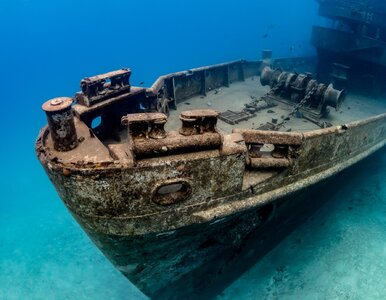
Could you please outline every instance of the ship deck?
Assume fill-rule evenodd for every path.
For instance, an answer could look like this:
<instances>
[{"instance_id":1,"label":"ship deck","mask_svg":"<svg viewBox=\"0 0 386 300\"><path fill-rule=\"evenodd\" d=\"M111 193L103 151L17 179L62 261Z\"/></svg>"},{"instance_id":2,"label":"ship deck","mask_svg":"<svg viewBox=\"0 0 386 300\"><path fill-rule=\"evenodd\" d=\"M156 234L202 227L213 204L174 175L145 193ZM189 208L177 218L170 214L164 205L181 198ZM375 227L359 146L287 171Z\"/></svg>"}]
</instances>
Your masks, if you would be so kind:
<instances>
[{"instance_id":1,"label":"ship deck","mask_svg":"<svg viewBox=\"0 0 386 300\"><path fill-rule=\"evenodd\" d=\"M177 110L171 110L165 129L169 130L177 130L181 127L181 122L178 117L182 111L197 109L213 109L221 113L229 110L239 112L244 108L244 105L251 102L253 97L258 98L265 95L269 91L269 87L261 86L258 76L247 78L245 81L232 83L229 87L223 87L207 92L206 96L197 96L184 100L177 104ZM330 113L327 117L320 120L336 125L340 125L363 119L386 112L386 99L383 97L373 98L348 92L342 105L338 111L330 107ZM233 128L248 129L255 129L275 119L280 123L291 111L293 106L285 104L281 102L277 102L277 106L265 109L257 112L255 117L242 121L235 125L231 125L219 119L216 127L223 133L231 133ZM308 131L321 128L319 126L310 121L303 118L297 118L292 116L279 131Z\"/></svg>"},{"instance_id":2,"label":"ship deck","mask_svg":"<svg viewBox=\"0 0 386 300\"><path fill-rule=\"evenodd\" d=\"M165 127L166 131L179 130L181 123L179 116L182 111L198 109L213 109L221 113L228 110L237 111L242 111L244 104L250 103L253 97L258 98L268 93L270 87L263 87L260 83L259 77L255 76L244 81L232 83L229 87L223 87L210 91L204 96L201 95L192 97L178 103L176 109L171 110ZM352 94L348 93L343 103L338 111L330 107L330 113L327 117L319 120L331 123L333 125L340 125L364 119L386 112L386 99L383 97L373 98L362 95ZM219 119L217 125L217 129L224 134L230 134L234 128L243 129L255 129L275 119L280 123L293 110L293 105L288 105L281 102L277 102L277 106L261 110L253 117L248 120L242 121L235 125L231 125ZM251 186L262 182L273 176L277 175L281 171L271 169L255 171L246 169L244 174L243 185L243 190L247 189ZM304 132L321 128L312 122L302 118L291 117L278 131L289 131ZM108 147L112 145L125 149L128 142L127 137L127 131L121 132L121 141L108 140L104 141L104 145ZM269 145L265 145L265 151L271 151Z\"/></svg>"},{"instance_id":3,"label":"ship deck","mask_svg":"<svg viewBox=\"0 0 386 300\"><path fill-rule=\"evenodd\" d=\"M133 158L127 150L128 144L128 134L125 128L105 138L98 138L87 124L75 117L75 124L78 135L82 140L74 151L56 151L53 146L52 139L45 138L45 145L52 155L57 161L75 165L84 164L94 164L118 162L129 165L133 162ZM199 95L178 101L176 109L171 109L165 128L167 132L178 131L181 127L180 113L184 111L199 109L213 109L221 113L228 110L240 112L244 109L246 104L265 95L269 92L269 87L261 86L259 76L253 76L241 81L232 82L228 87L221 87L207 91L205 96ZM338 111L330 107L330 114L319 121L327 122L333 125L340 125L368 118L386 112L386 97L369 97L348 92L343 103ZM224 134L229 134L234 129L257 129L273 119L280 123L288 116L293 109L293 105L277 101L277 106L261 110L250 119L231 125L219 119L217 123L217 129ZM291 116L278 131L304 132L321 128L318 125L308 120ZM278 172L274 171L262 170L250 172L246 169L244 179L243 188L262 181ZM106 101L91 107L91 111L96 109L100 106L109 104ZM270 152L269 145L265 145L262 150ZM77 104L78 113L81 113L80 108L85 109L87 108ZM145 89L133 88L137 92Z\"/></svg>"}]
</instances>

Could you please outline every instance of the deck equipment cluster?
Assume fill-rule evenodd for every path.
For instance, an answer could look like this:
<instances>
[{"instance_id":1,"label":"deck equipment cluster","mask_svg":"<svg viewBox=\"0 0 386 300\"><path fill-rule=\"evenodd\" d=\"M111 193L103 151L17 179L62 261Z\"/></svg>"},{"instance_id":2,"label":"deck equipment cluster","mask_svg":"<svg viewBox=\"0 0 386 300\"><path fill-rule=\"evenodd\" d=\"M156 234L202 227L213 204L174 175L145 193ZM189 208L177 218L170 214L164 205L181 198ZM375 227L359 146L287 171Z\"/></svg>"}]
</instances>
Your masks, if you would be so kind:
<instances>
[{"instance_id":1,"label":"deck equipment cluster","mask_svg":"<svg viewBox=\"0 0 386 300\"><path fill-rule=\"evenodd\" d=\"M332 107L338 110L344 100L344 90L335 90L332 84L327 85L322 83L318 83L313 77L311 73L300 74L289 72L284 72L279 69L274 70L269 67L265 67L262 71L260 81L263 86L269 85L271 88L271 92L265 97L274 98L271 100L289 102L298 106L297 109L312 118L322 118L327 116L329 112L328 107Z\"/></svg>"}]
</instances>

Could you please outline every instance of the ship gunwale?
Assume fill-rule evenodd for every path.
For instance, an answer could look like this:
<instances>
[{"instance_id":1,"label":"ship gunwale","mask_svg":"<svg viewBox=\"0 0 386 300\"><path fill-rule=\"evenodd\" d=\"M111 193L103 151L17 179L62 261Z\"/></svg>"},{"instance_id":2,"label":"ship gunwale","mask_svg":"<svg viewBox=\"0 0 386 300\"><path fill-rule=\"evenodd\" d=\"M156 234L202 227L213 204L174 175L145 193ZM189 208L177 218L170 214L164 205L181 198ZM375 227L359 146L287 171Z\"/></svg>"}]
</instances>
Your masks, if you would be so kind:
<instances>
[{"instance_id":1,"label":"ship gunwale","mask_svg":"<svg viewBox=\"0 0 386 300\"><path fill-rule=\"evenodd\" d=\"M140 215L119 215L112 217L117 220L131 220L148 219L155 216L158 218L162 215L166 215L171 213L183 215L188 213L193 216L192 224L209 222L227 216L231 210L233 214L241 213L246 210L263 206L269 203L273 203L278 199L284 196L298 191L334 175L354 164L384 146L386 142L385 140L374 144L366 150L358 149L355 153L351 153L349 160L346 155L342 155L339 159L318 166L298 174L285 176L286 182L283 186L274 187L261 193L254 193L249 189L245 189L237 193L231 195L206 199L205 201L177 208L173 207L166 208L162 211ZM353 122L343 125L318 130L314 130L302 133L304 140L317 138L323 136L344 134L351 129L361 127L365 125L385 119L386 121L386 113L368 118L367 119ZM74 174L80 174L90 176L101 172L120 171L135 168L116 165L103 167L85 168L54 162L50 162L50 168L67 169L75 172ZM75 212L81 217L102 220L109 220L112 216L104 216ZM160 228L159 232L174 230L181 226L177 225ZM137 229L132 235L141 235L147 233ZM41 132L41 135L47 134L47 129ZM142 169L151 168L151 166L137 168ZM264 186L264 181L256 186Z\"/></svg>"},{"instance_id":2,"label":"ship gunwale","mask_svg":"<svg viewBox=\"0 0 386 300\"><path fill-rule=\"evenodd\" d=\"M136 166L128 166L124 164L115 162L108 161L104 161L96 163L91 162L87 162L87 164L80 164L68 163L61 161L54 162L47 148L44 144L44 140L48 137L49 131L48 126L45 126L40 132L37 139L35 143L35 148L40 157L43 155L45 160L47 160L53 168L64 168L68 169L72 171L90 171L111 170L115 170L117 169L122 170L136 168ZM386 113L383 113L361 120L350 122L346 124L333 126L328 128L318 129L302 132L296 132L302 134L303 140L310 139L325 135L336 133L343 132L348 129L362 126L375 121L382 119L386 119ZM150 166L142 166L145 167L152 167ZM236 127L235 130L239 130ZM143 161L147 161L144 158Z\"/></svg>"}]
</instances>

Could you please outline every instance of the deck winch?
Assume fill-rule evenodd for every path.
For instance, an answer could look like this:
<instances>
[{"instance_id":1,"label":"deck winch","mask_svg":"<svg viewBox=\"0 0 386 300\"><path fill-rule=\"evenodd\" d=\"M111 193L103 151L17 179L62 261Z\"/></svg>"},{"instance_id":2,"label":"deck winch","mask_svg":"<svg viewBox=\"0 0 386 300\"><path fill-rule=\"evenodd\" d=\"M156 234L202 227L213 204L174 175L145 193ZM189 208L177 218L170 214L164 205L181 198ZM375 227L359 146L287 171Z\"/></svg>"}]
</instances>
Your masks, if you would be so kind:
<instances>
[{"instance_id":1,"label":"deck winch","mask_svg":"<svg viewBox=\"0 0 386 300\"><path fill-rule=\"evenodd\" d=\"M302 102L302 110L309 114L320 117L325 117L329 112L328 107L334 107L337 111L340 107L344 99L344 90L335 90L332 84L327 85L322 83L318 83L313 77L311 73L301 74L288 72L284 72L279 69L274 70L269 67L265 67L261 73L260 81L263 86L269 85L271 88L271 95L275 96L281 100L285 100L297 104Z\"/></svg>"},{"instance_id":2,"label":"deck winch","mask_svg":"<svg viewBox=\"0 0 386 300\"><path fill-rule=\"evenodd\" d=\"M129 93L131 86L129 81L131 74L131 70L127 68L125 68L118 70L114 71L103 74L85 78L81 80L80 85L82 92L77 93L76 98L79 103L87 106L91 106L105 99L125 93Z\"/></svg>"}]
</instances>

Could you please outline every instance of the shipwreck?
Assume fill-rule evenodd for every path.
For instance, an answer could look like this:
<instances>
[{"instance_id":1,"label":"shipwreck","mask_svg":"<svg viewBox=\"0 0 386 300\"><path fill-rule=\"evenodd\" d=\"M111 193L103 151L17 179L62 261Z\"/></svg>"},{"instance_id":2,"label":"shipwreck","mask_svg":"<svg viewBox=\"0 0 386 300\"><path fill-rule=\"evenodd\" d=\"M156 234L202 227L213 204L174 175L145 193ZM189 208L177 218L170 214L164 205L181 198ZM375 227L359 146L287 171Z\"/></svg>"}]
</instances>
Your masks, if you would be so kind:
<instances>
[{"instance_id":1,"label":"shipwreck","mask_svg":"<svg viewBox=\"0 0 386 300\"><path fill-rule=\"evenodd\" d=\"M38 158L67 208L96 245L123 274L149 297L169 299L204 297L216 294L211 289L215 283L226 282L238 273L228 271L236 267L240 273L268 249L267 245L281 238L302 215L317 204L310 195L316 188L332 181L335 175L365 158L384 146L386 142L386 102L369 100L368 96L345 90L351 69L347 61L330 61L331 72L327 81L320 81L313 74L318 68L318 59L311 58L272 59L270 51L264 51L260 61L235 61L160 76L151 87L137 87L130 84L131 69L123 69L82 79L80 83L81 89L74 97L61 97L49 100L42 105L49 124L41 130L35 145ZM326 5L332 1L321 1ZM321 34L318 28L314 34Z\"/></svg>"}]
</instances>

